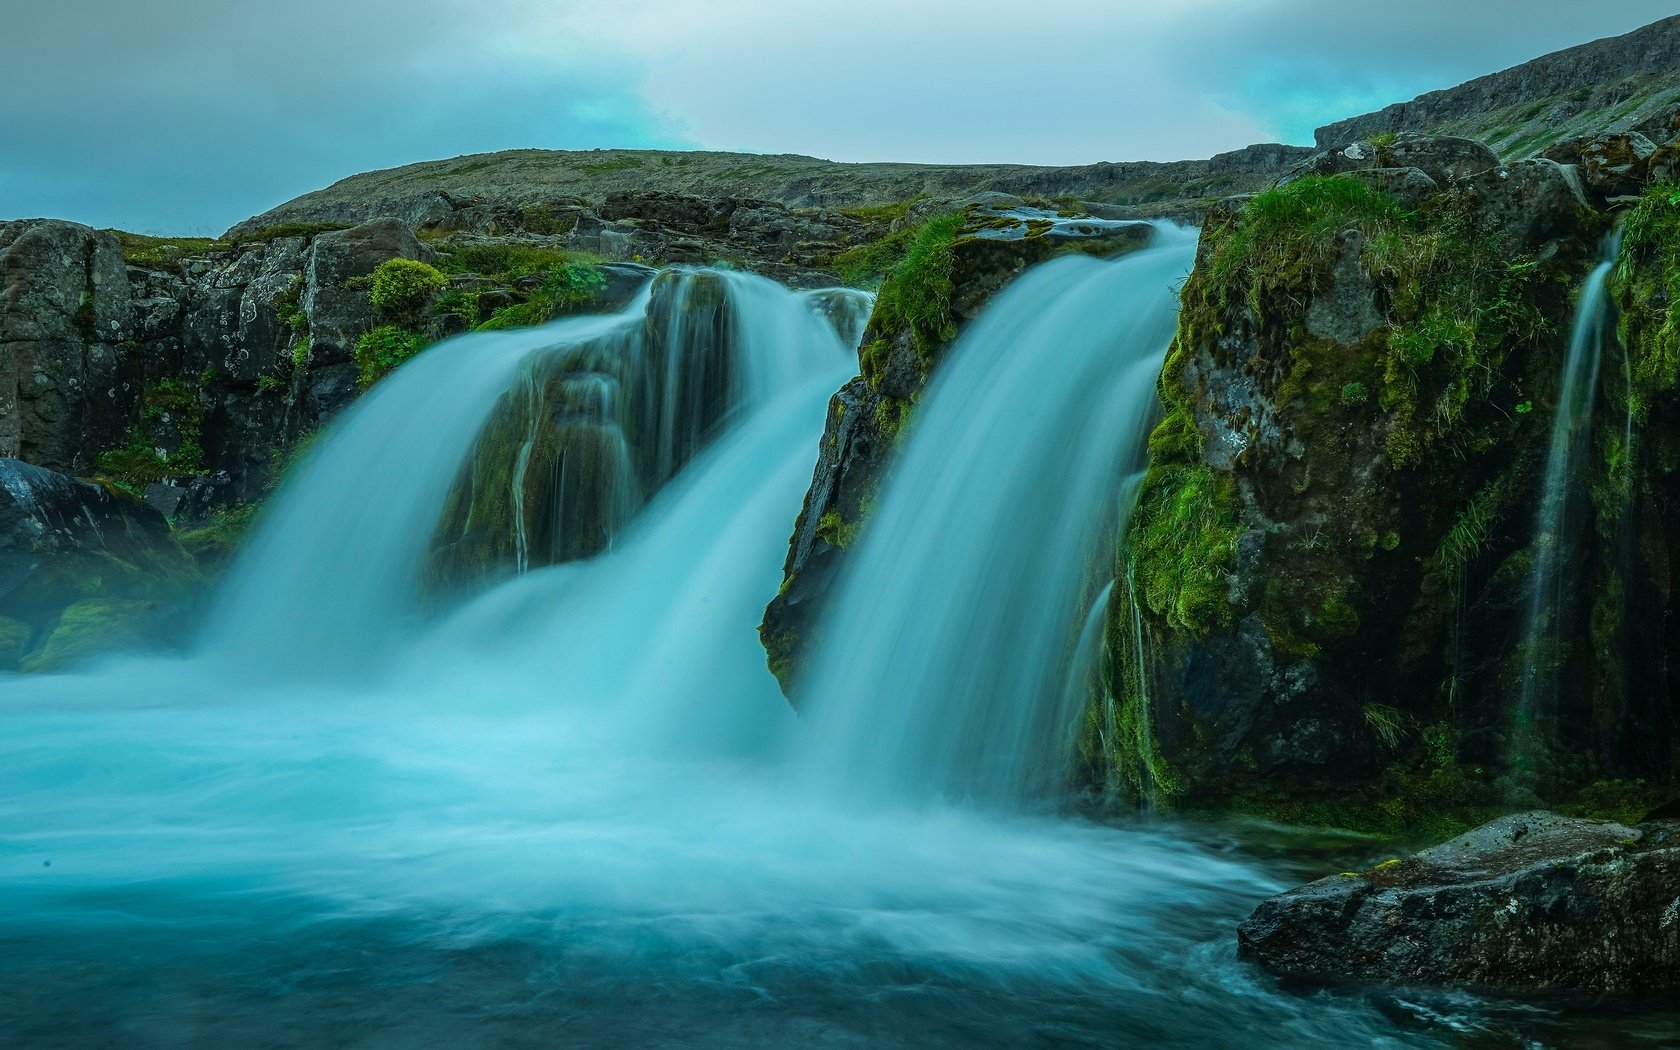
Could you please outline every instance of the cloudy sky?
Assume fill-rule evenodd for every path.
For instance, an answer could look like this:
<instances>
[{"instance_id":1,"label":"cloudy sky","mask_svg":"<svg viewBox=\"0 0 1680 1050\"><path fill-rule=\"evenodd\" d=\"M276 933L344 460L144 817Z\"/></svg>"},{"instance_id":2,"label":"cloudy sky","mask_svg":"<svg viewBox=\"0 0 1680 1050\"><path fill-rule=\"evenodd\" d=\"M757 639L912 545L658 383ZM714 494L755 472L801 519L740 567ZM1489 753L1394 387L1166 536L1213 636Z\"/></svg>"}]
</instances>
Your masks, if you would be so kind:
<instances>
[{"instance_id":1,"label":"cloudy sky","mask_svg":"<svg viewBox=\"0 0 1680 1050\"><path fill-rule=\"evenodd\" d=\"M1061 163L1197 157L1259 141L1310 142L1314 126L1680 12L1676 0L1408 0L1404 3L1334 0L698 0L0 0L9 91L0 97L0 218L47 215L155 233L216 233L247 216L358 171L502 148L668 147L803 153L840 160Z\"/></svg>"}]
</instances>

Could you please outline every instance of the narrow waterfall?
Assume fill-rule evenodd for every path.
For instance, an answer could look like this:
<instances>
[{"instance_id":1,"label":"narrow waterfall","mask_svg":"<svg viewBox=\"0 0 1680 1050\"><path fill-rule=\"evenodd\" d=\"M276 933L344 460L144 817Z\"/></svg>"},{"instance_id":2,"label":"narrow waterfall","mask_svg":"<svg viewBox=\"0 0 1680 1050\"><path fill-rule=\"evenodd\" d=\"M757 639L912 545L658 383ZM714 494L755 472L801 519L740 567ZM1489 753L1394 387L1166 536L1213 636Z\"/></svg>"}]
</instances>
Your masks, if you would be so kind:
<instances>
[{"instance_id":1,"label":"narrow waterfall","mask_svg":"<svg viewBox=\"0 0 1680 1050\"><path fill-rule=\"evenodd\" d=\"M211 614L201 648L261 673L335 671L364 666L412 631L428 592L471 593L504 576L601 553L641 507L719 435L800 385L844 366L848 350L827 312L861 292L795 293L754 275L719 270L668 270L616 316L565 320L536 330L463 336L434 348L385 380L354 406L270 509L246 556L239 560Z\"/></svg>"},{"instance_id":2,"label":"narrow waterfall","mask_svg":"<svg viewBox=\"0 0 1680 1050\"><path fill-rule=\"evenodd\" d=\"M1591 425L1598 393L1609 302L1608 282L1619 244L1613 235L1607 242L1604 258L1588 277L1578 303L1558 394L1532 547L1534 560L1523 640L1525 667L1518 698L1515 755L1519 763L1532 759L1532 743L1521 739L1532 731L1535 720L1551 714L1557 695L1557 676L1565 655L1562 649L1570 629L1568 609L1573 589L1569 584L1573 569L1571 549L1584 522L1579 514L1591 437Z\"/></svg>"},{"instance_id":3,"label":"narrow waterfall","mask_svg":"<svg viewBox=\"0 0 1680 1050\"><path fill-rule=\"evenodd\" d=\"M1127 473L1139 466L1156 408L1155 383L1177 320L1177 286L1191 268L1195 234L1163 228L1153 248L1109 262L1069 256L1034 269L1005 290L953 347L910 422L910 437L839 583L835 603L817 629L821 647L809 676L805 703L813 723L809 764L838 783L895 794L951 794L1001 800L1058 788L1064 781L1078 709L1067 710L1065 681L1089 607L1080 601L1106 578L1123 509L1117 494Z\"/></svg>"}]
</instances>

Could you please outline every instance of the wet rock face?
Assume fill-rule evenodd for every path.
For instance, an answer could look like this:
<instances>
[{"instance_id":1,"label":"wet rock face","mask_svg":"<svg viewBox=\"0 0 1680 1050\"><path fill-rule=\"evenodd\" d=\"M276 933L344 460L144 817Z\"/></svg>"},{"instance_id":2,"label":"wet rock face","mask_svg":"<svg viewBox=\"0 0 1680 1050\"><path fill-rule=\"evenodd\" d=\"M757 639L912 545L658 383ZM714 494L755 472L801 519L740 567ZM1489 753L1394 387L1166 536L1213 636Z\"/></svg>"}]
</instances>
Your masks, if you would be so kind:
<instances>
[{"instance_id":1,"label":"wet rock face","mask_svg":"<svg viewBox=\"0 0 1680 1050\"><path fill-rule=\"evenodd\" d=\"M1543 159L1470 170L1492 156L1473 142L1401 137L1388 146L1326 152L1261 199L1235 199L1211 209L1160 388L1167 416L1151 438L1150 468L1118 563L1109 632L1111 702L1094 714L1082 747L1104 789L1358 826L1400 827L1441 804L1490 805L1506 757L1514 654L1523 619L1527 557L1553 403L1579 285L1593 264L1608 217L1588 206L1562 165ZM1556 789L1567 794L1598 778L1672 776L1665 759L1640 767L1622 701L1572 691L1554 712ZM1423 194L1409 200L1382 180L1401 172ZM1293 810L1304 798L1333 808L1330 813Z\"/></svg>"},{"instance_id":2,"label":"wet rock face","mask_svg":"<svg viewBox=\"0 0 1680 1050\"><path fill-rule=\"evenodd\" d=\"M1629 827L1538 812L1508 816L1408 859L1385 863L1370 871L1329 877L1265 901L1238 930L1239 954L1277 973L1317 982L1409 985L1457 985L1525 992L1570 990L1615 993L1666 993L1680 990L1680 820L1660 820Z\"/></svg>"},{"instance_id":3,"label":"wet rock face","mask_svg":"<svg viewBox=\"0 0 1680 1050\"><path fill-rule=\"evenodd\" d=\"M173 537L163 516L142 500L11 459L0 459L0 669L50 670L117 647L161 647L176 640L202 583L194 564Z\"/></svg>"},{"instance_id":4,"label":"wet rock face","mask_svg":"<svg viewBox=\"0 0 1680 1050\"><path fill-rule=\"evenodd\" d=\"M113 236L73 223L56 220L21 220L0 224L0 455L17 456L59 470L86 471L99 452L119 442L138 397L135 355L130 351L136 315L119 245Z\"/></svg>"},{"instance_id":5,"label":"wet rock face","mask_svg":"<svg viewBox=\"0 0 1680 1050\"><path fill-rule=\"evenodd\" d=\"M1068 251L1109 258L1146 247L1155 229L1148 223L1063 214L1032 207L1008 194L986 193L964 204L959 212L931 216L922 228L930 253L946 260L935 273L889 276L861 338L860 373L831 399L816 471L798 517L785 564L783 588L767 609L759 632L783 691L796 699L798 671L850 545L867 518L909 415L949 345L997 292L1031 266ZM949 282L948 313L934 319L899 308L900 284L921 284Z\"/></svg>"}]
</instances>

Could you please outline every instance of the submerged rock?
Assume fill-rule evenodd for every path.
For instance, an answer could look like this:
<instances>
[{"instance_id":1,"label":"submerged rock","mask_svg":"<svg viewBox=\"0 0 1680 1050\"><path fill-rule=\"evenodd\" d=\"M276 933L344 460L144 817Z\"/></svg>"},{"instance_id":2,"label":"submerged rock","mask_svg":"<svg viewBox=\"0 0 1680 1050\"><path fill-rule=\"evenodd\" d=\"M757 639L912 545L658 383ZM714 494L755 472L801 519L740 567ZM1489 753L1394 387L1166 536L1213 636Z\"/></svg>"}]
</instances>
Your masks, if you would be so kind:
<instances>
[{"instance_id":1,"label":"submerged rock","mask_svg":"<svg viewBox=\"0 0 1680 1050\"><path fill-rule=\"evenodd\" d=\"M1656 993L1680 991L1680 820L1656 820L1633 827L1536 812L1507 816L1411 858L1386 862L1367 872L1333 876L1266 900L1238 930L1239 954L1283 975L1323 982L1459 985L1516 991L1572 990L1625 993Z\"/></svg>"},{"instance_id":2,"label":"submerged rock","mask_svg":"<svg viewBox=\"0 0 1680 1050\"><path fill-rule=\"evenodd\" d=\"M10 459L0 459L0 669L50 670L114 649L165 647L175 640L202 582L195 564L173 537L162 515L142 499Z\"/></svg>"}]
</instances>

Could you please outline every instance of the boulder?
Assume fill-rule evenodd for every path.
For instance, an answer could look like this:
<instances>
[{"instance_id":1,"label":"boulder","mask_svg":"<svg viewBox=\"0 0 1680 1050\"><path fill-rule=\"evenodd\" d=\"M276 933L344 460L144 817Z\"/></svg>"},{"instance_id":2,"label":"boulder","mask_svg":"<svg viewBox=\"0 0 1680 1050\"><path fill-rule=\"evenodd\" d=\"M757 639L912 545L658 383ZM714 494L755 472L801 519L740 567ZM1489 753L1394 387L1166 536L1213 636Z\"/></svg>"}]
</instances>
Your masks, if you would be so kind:
<instances>
[{"instance_id":1,"label":"boulder","mask_svg":"<svg viewBox=\"0 0 1680 1050\"><path fill-rule=\"evenodd\" d=\"M1534 812L1504 817L1433 849L1362 872L1329 877L1266 900L1238 930L1238 954L1280 974L1316 982L1407 985L1457 985L1521 992L1673 993L1680 990L1680 820L1651 821L1634 827Z\"/></svg>"},{"instance_id":2,"label":"boulder","mask_svg":"<svg viewBox=\"0 0 1680 1050\"><path fill-rule=\"evenodd\" d=\"M48 671L97 653L120 648L162 647L175 641L203 583L191 559L175 540L164 518L154 507L130 495L11 459L0 459L0 665Z\"/></svg>"},{"instance_id":3,"label":"boulder","mask_svg":"<svg viewBox=\"0 0 1680 1050\"><path fill-rule=\"evenodd\" d=\"M369 277L381 263L396 258L422 260L433 254L420 243L411 229L394 218L374 219L350 229L323 233L315 237L310 251L302 303L308 319L311 342L311 361L330 366L347 362L359 337L376 325L375 311L360 279Z\"/></svg>"},{"instance_id":4,"label":"boulder","mask_svg":"<svg viewBox=\"0 0 1680 1050\"><path fill-rule=\"evenodd\" d=\"M127 346L134 333L135 310L120 247L113 235L67 221L34 219L0 223L0 455L20 456L58 470L87 470L98 452L119 443L137 400L136 361Z\"/></svg>"},{"instance_id":5,"label":"boulder","mask_svg":"<svg viewBox=\"0 0 1680 1050\"><path fill-rule=\"evenodd\" d=\"M1635 196L1643 191L1651 175L1651 161L1658 148L1649 138L1636 132L1622 132L1573 139L1558 143L1541 153L1543 159L1577 166L1583 188L1598 201Z\"/></svg>"}]
</instances>

